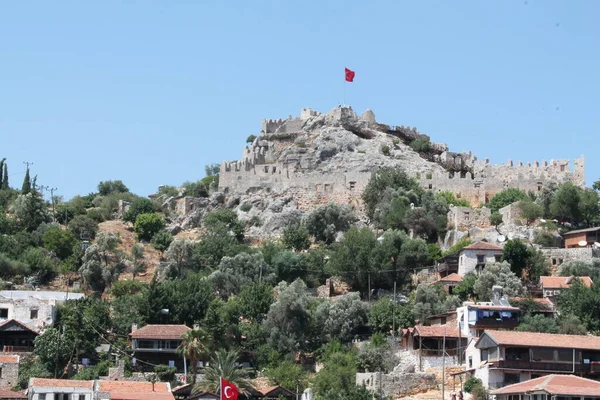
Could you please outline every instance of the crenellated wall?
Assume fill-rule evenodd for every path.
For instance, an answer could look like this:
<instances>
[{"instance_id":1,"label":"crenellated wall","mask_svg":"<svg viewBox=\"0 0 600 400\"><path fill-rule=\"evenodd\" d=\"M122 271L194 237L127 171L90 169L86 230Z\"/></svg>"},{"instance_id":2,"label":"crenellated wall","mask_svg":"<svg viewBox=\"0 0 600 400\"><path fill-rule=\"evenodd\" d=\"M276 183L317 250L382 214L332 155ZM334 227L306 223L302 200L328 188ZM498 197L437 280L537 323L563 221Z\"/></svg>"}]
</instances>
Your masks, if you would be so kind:
<instances>
[{"instance_id":1,"label":"crenellated wall","mask_svg":"<svg viewBox=\"0 0 600 400\"><path fill-rule=\"evenodd\" d=\"M254 142L244 149L241 161L222 162L219 184L220 189L240 193L262 189L293 191L302 208L329 201L340 203L360 203L360 196L375 169L364 168L363 172L342 172L326 175L310 170L307 166L295 163L285 164L276 162L276 155L283 147L292 143L294 135L283 135L287 140L269 140L269 134L287 134L300 132L305 121L321 114L307 108L301 111L301 116L284 120L263 120L262 129L263 136L256 138ZM579 186L585 186L585 161L583 156L575 160L571 168L569 160L556 160L526 163L509 161L505 164L492 165L488 159L478 160L472 153L456 153L444 151L438 157L442 163L459 167L464 172L436 172L413 175L421 184L424 189L435 191L448 191L476 206L485 204L497 193L508 188L517 188L525 191L540 192L548 182L565 182L570 181ZM350 108L335 108L327 115L339 120L346 117L342 114L353 112ZM421 136L415 129L394 127L391 129L402 130L406 136ZM375 120L371 112L366 114L365 119Z\"/></svg>"}]
</instances>

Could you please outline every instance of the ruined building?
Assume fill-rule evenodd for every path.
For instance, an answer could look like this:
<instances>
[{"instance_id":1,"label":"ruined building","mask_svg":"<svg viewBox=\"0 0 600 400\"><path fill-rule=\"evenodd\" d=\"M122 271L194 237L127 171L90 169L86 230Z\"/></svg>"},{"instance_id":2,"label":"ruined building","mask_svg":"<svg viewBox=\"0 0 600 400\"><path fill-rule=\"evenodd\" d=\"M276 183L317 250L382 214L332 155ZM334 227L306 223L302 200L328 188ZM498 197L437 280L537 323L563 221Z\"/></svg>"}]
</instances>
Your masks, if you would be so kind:
<instances>
[{"instance_id":1,"label":"ruined building","mask_svg":"<svg viewBox=\"0 0 600 400\"><path fill-rule=\"evenodd\" d=\"M300 117L275 120L263 120L261 134L250 144L244 148L241 160L221 163L219 189L235 193L248 193L264 190L274 193L286 193L295 197L300 208L309 209L316 204L332 202L360 205L360 195L374 172L382 168L401 168L420 182L423 188L435 191L448 191L476 206L487 203L496 193L508 188L516 188L526 191L540 192L549 182L571 182L584 187L584 158L575 159L571 167L569 160L553 160L546 162L490 164L488 159L479 160L470 153L452 153L447 145L429 142L429 137L412 128L385 125L377 122L372 111L367 110L360 117L349 107L337 107L325 115L310 109L302 109ZM413 145L417 140L427 145L418 147Z\"/></svg>"}]
</instances>

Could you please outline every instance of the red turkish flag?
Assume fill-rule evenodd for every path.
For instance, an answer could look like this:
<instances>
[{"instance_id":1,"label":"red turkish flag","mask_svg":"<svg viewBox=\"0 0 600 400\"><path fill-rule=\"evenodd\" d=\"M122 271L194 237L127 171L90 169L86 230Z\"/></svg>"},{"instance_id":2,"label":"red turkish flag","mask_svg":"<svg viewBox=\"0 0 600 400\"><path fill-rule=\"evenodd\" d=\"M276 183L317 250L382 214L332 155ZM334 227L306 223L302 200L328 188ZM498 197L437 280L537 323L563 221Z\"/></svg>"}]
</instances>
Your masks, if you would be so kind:
<instances>
[{"instance_id":1,"label":"red turkish flag","mask_svg":"<svg viewBox=\"0 0 600 400\"><path fill-rule=\"evenodd\" d=\"M220 399L223 400L238 400L239 391L237 387L232 383L229 382L222 378L221 379L221 390Z\"/></svg>"},{"instance_id":2,"label":"red turkish flag","mask_svg":"<svg viewBox=\"0 0 600 400\"><path fill-rule=\"evenodd\" d=\"M353 82L355 76L355 72L347 68L345 68L345 80L348 82Z\"/></svg>"}]
</instances>

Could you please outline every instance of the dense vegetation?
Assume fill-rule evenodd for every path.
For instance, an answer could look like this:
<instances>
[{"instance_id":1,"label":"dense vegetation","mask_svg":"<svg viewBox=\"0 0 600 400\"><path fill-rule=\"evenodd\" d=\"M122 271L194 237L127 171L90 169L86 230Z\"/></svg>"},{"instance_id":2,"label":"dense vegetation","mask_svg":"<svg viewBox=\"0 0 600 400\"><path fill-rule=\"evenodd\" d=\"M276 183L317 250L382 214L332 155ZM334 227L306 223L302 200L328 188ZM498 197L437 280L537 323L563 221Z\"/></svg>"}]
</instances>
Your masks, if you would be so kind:
<instances>
[{"instance_id":1,"label":"dense vegetation","mask_svg":"<svg viewBox=\"0 0 600 400\"><path fill-rule=\"evenodd\" d=\"M58 196L46 201L28 171L20 191L9 187L5 159L0 164L0 272L5 285L61 285L64 278L81 281L89 296L82 300L69 301L60 308L57 326L45 330L36 340L35 357L22 367L19 386L26 384L27 376L68 376L67 367L77 357L90 359L94 366L70 377L89 379L104 374L111 363L108 356L94 350L102 343L110 343L126 362L127 371L153 369L156 379L173 380L175 371L165 366L132 365L126 338L133 324L169 323L201 326L186 337L180 351L190 360L211 360L203 385L209 389L215 382L209 377L222 374L244 387L259 370L273 382L293 390L311 385L319 399L371 399L372 395L354 384L356 371L391 371L395 361L389 339L397 329L408 327L432 315L455 308L466 299L490 300L492 285L502 285L509 296L525 296L524 281L535 281L548 270L539 252L517 239L507 242L503 262L489 264L481 275L468 274L452 296L437 285L415 283L414 273L432 266L443 255L439 246L446 233L449 206L467 206L464 200L457 199L450 193L431 194L400 170L382 170L374 174L363 195L366 213L376 231L359 223L354 210L333 204L321 205L284 230L282 239L250 247L244 233L250 222L242 223L233 209L220 208L206 214L199 223L203 230L196 240L173 236L165 228L172 219L172 210L163 206L165 198L181 195L206 197L218 187L218 166L207 166L204 180L184 183L181 189L165 185L153 200L135 196L121 180L100 182L97 192L65 201ZM522 210L529 221L543 216L574 227L596 224L600 216L597 191L565 184L547 188L537 197L511 189L497 195L489 203L494 211L517 200L527 204ZM600 296L597 285L588 288L577 283L560 298L560 310L571 317L556 321L541 319L532 305L521 329L571 333L600 332ZM334 301L309 294L333 275L346 282L351 292ZM137 242L125 253L120 236L99 229L99 223L120 218L136 235ZM150 282L135 279L146 270L145 253L151 246L159 252L163 262ZM565 264L562 274L600 276L598 264ZM310 374L294 361L299 357L314 357L325 366L318 374ZM359 351L350 346L355 337L371 337L370 342ZM251 370L229 368L233 361L249 361ZM471 242L467 238L448 251L454 253ZM538 241L548 243L553 238L541 234ZM123 273L132 273L132 280L119 280ZM251 206L242 204L239 211L248 212ZM402 296L392 297L394 286ZM123 213L122 202L129 204Z\"/></svg>"}]
</instances>

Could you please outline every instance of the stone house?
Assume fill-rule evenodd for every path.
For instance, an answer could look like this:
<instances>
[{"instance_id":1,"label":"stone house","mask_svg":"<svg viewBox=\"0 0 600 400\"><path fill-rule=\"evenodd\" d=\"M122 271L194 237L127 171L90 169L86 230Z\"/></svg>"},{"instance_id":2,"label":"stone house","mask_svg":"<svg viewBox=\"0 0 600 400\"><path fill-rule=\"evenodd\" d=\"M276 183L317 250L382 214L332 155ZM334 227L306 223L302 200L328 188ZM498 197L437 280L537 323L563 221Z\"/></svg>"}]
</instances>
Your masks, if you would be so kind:
<instances>
[{"instance_id":1,"label":"stone house","mask_svg":"<svg viewBox=\"0 0 600 400\"><path fill-rule=\"evenodd\" d=\"M595 243L600 243L600 227L594 227L592 228L583 229L575 230L562 234L565 242L565 248L592 247L593 247ZM580 245L585 242L584 246Z\"/></svg>"},{"instance_id":2,"label":"stone house","mask_svg":"<svg viewBox=\"0 0 600 400\"><path fill-rule=\"evenodd\" d=\"M19 366L20 356L16 355L0 355L0 388L9 388L13 387L17 383L19 370Z\"/></svg>"},{"instance_id":3,"label":"stone house","mask_svg":"<svg viewBox=\"0 0 600 400\"><path fill-rule=\"evenodd\" d=\"M76 380L51 379L37 378L30 378L28 388L28 400L94 400L94 381Z\"/></svg>"},{"instance_id":4,"label":"stone house","mask_svg":"<svg viewBox=\"0 0 600 400\"><path fill-rule=\"evenodd\" d=\"M470 344L466 351L467 368L471 370L475 377L481 379L484 386L490 389L498 389L505 386L552 374L575 374L585 377L593 377L600 373L600 337L527 332L486 330L477 341Z\"/></svg>"},{"instance_id":5,"label":"stone house","mask_svg":"<svg viewBox=\"0 0 600 400\"><path fill-rule=\"evenodd\" d=\"M583 378L573 375L563 375L554 374L533 379L523 382L510 385L492 392L496 400L532 399L581 400L596 400L600 399L600 382L594 380Z\"/></svg>"},{"instance_id":6,"label":"stone house","mask_svg":"<svg viewBox=\"0 0 600 400\"><path fill-rule=\"evenodd\" d=\"M451 274L440 278L437 282L441 284L446 292L450 294L453 294L454 289L461 283L463 279L462 278L458 273L453 273Z\"/></svg>"},{"instance_id":7,"label":"stone house","mask_svg":"<svg viewBox=\"0 0 600 400\"><path fill-rule=\"evenodd\" d=\"M482 241L479 241L464 248L459 252L458 261L458 273L461 277L470 272L474 271L480 273L485 267L486 263L497 262L501 261L503 252L503 248L499 246Z\"/></svg>"},{"instance_id":8,"label":"stone house","mask_svg":"<svg viewBox=\"0 0 600 400\"><path fill-rule=\"evenodd\" d=\"M169 383L159 382L111 381L95 380L76 380L31 378L29 382L28 395L28 400L140 400L144 399L161 400L174 400Z\"/></svg>"},{"instance_id":9,"label":"stone house","mask_svg":"<svg viewBox=\"0 0 600 400\"><path fill-rule=\"evenodd\" d=\"M585 286L590 287L594 283L589 276L576 277L570 276L571 277L540 276L540 284L542 291L543 297L551 299L551 300L556 299L563 289L568 289L576 278L580 279Z\"/></svg>"},{"instance_id":10,"label":"stone house","mask_svg":"<svg viewBox=\"0 0 600 400\"><path fill-rule=\"evenodd\" d=\"M424 361L428 361L428 364L435 363L435 359L441 359L444 353L449 357L448 363L451 358L459 358L462 351L467 345L467 337L462 337L455 324L450 324L446 325L441 325L427 326L419 325L401 330L401 345L402 349L411 351L418 356L419 362L419 370L423 370Z\"/></svg>"},{"instance_id":11,"label":"stone house","mask_svg":"<svg viewBox=\"0 0 600 400\"><path fill-rule=\"evenodd\" d=\"M4 291L0 291L0 321L5 321L13 319L22 322L38 332L45 327L53 324L56 318L57 309L57 305L69 299L78 299L84 297L84 294L80 293L52 292L48 291L29 291L8 290Z\"/></svg>"},{"instance_id":12,"label":"stone house","mask_svg":"<svg viewBox=\"0 0 600 400\"><path fill-rule=\"evenodd\" d=\"M134 352L134 356L139 362L138 368L142 370L148 369L153 369L152 365L162 364L176 367L178 372L184 372L184 361L182 357L177 354L177 350L183 339L181 337L191 329L185 325L147 325L138 329L136 325L132 325L131 340L131 347Z\"/></svg>"}]
</instances>

